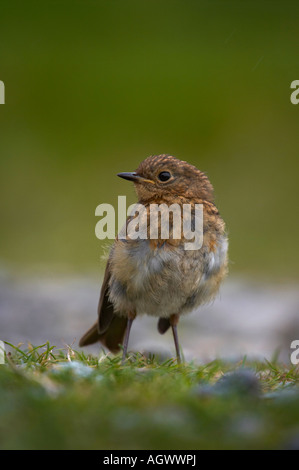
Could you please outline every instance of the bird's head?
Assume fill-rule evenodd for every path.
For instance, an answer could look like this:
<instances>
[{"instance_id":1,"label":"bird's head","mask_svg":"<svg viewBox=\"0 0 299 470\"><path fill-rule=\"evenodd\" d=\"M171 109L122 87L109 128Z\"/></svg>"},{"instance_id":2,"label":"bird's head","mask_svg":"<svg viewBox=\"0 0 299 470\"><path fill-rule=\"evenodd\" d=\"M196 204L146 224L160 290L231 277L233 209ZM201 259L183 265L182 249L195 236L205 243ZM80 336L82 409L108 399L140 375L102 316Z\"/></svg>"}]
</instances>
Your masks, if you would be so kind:
<instances>
[{"instance_id":1,"label":"bird's head","mask_svg":"<svg viewBox=\"0 0 299 470\"><path fill-rule=\"evenodd\" d=\"M143 160L135 172L118 173L118 176L134 182L139 201L146 201L156 197L162 199L166 197L182 197L185 199L197 198L212 202L214 198L213 193L213 188L206 175L194 166L184 161L179 160L172 156L168 155L159 155L157 156L151 156Z\"/></svg>"}]
</instances>

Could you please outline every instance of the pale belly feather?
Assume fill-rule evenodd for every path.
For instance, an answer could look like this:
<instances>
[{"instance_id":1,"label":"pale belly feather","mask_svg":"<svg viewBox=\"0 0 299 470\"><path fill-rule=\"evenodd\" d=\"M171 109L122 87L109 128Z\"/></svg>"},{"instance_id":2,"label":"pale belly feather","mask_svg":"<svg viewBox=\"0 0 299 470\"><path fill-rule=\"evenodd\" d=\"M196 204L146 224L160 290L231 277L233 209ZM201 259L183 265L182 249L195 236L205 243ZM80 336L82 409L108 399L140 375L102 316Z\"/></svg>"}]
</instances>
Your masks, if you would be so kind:
<instances>
[{"instance_id":1,"label":"pale belly feather","mask_svg":"<svg viewBox=\"0 0 299 470\"><path fill-rule=\"evenodd\" d=\"M187 313L202 304L209 302L216 295L221 281L226 273L227 257L227 236L221 235L213 252L203 248L192 251L170 246L165 243L160 247L153 249L149 240L127 241L117 241L110 254L111 277L109 284L109 298L118 314L127 316L128 312L135 312L139 315L144 314L160 317L168 317L174 313L181 314Z\"/></svg>"}]
</instances>

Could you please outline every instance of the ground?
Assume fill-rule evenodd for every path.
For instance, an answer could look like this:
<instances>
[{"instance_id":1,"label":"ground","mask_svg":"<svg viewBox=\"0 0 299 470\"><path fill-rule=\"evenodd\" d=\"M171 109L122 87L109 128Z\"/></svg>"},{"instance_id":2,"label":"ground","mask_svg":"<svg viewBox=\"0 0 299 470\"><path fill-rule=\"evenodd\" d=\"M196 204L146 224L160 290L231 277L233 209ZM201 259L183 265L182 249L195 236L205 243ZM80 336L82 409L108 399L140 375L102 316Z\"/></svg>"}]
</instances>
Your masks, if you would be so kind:
<instances>
[{"instance_id":1,"label":"ground","mask_svg":"<svg viewBox=\"0 0 299 470\"><path fill-rule=\"evenodd\" d=\"M240 362L225 362L218 360L200 366L191 362L178 365L171 359L161 363L156 357L146 357L138 353L131 353L125 365L121 365L120 356L110 356L103 353L98 356L92 356L68 347L64 350L57 350L48 343L35 347L22 345L16 346L6 344L6 363L0 366L0 429L2 449L146 449L150 450L189 449L299 449L299 396L298 391L299 371L298 367L279 364L274 357L272 361L248 362L245 357Z\"/></svg>"}]
</instances>

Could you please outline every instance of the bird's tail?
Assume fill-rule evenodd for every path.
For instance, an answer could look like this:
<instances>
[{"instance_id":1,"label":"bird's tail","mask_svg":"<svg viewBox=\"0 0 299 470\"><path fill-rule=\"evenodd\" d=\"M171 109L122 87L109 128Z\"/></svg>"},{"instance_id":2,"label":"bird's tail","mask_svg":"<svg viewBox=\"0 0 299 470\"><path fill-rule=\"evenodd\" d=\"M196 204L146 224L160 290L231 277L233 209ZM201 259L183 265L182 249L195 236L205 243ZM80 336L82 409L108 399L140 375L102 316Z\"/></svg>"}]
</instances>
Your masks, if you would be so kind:
<instances>
[{"instance_id":1,"label":"bird's tail","mask_svg":"<svg viewBox=\"0 0 299 470\"><path fill-rule=\"evenodd\" d=\"M164 318L160 317L158 321L158 323L157 327L160 334L164 334L169 328L171 326L170 321L168 318Z\"/></svg>"},{"instance_id":2,"label":"bird's tail","mask_svg":"<svg viewBox=\"0 0 299 470\"><path fill-rule=\"evenodd\" d=\"M127 320L126 318L113 315L112 319L109 325L105 331L99 334L99 322L97 321L82 337L79 342L79 346L81 347L89 345L95 343L99 341L113 353L117 353L120 351L123 341L126 329L127 324Z\"/></svg>"}]
</instances>

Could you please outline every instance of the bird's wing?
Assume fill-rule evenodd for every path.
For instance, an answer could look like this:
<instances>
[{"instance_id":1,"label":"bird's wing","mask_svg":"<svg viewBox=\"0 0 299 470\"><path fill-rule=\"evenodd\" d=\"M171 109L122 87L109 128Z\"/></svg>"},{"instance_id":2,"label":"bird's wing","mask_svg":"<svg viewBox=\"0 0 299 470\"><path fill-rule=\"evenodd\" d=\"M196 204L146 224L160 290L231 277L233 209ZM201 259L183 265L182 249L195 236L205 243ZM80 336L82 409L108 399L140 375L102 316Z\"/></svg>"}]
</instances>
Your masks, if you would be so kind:
<instances>
[{"instance_id":1,"label":"bird's wing","mask_svg":"<svg viewBox=\"0 0 299 470\"><path fill-rule=\"evenodd\" d=\"M106 332L112 320L114 313L113 306L109 299L109 295L108 288L109 290L110 268L110 264L108 259L106 267L103 281L99 300L98 307L98 330L99 334Z\"/></svg>"},{"instance_id":2,"label":"bird's wing","mask_svg":"<svg viewBox=\"0 0 299 470\"><path fill-rule=\"evenodd\" d=\"M86 346L99 341L111 351L117 353L120 349L120 344L122 344L127 322L127 318L116 316L114 313L113 306L109 299L109 290L110 268L109 261L108 259L103 281L98 306L98 318L94 325L84 334L79 343L80 346Z\"/></svg>"},{"instance_id":3,"label":"bird's wing","mask_svg":"<svg viewBox=\"0 0 299 470\"><path fill-rule=\"evenodd\" d=\"M109 282L111 273L110 270L110 262L108 258L103 281L98 306L98 319L86 333L82 337L79 342L79 346L86 346L99 341L111 351L117 353L120 349L120 344L122 344L127 324L127 318L118 316L114 312L113 305L109 300ZM133 216L129 216L126 221L127 226ZM118 235L115 240L118 241Z\"/></svg>"}]
</instances>

